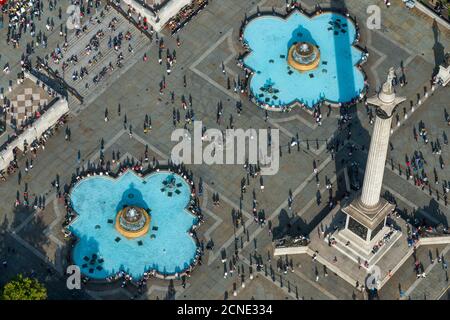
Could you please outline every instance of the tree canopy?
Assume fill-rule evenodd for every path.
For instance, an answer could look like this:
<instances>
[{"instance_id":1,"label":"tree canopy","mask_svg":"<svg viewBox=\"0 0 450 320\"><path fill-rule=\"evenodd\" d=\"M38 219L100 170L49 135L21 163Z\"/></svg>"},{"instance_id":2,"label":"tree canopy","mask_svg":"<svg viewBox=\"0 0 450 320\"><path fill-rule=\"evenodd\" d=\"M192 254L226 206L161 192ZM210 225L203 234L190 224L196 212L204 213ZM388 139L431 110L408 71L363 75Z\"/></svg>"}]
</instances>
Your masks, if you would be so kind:
<instances>
[{"instance_id":1,"label":"tree canopy","mask_svg":"<svg viewBox=\"0 0 450 320\"><path fill-rule=\"evenodd\" d=\"M43 300L47 299L47 291L45 287L38 280L34 278L24 277L20 274L5 285L2 292L1 297L4 300Z\"/></svg>"}]
</instances>

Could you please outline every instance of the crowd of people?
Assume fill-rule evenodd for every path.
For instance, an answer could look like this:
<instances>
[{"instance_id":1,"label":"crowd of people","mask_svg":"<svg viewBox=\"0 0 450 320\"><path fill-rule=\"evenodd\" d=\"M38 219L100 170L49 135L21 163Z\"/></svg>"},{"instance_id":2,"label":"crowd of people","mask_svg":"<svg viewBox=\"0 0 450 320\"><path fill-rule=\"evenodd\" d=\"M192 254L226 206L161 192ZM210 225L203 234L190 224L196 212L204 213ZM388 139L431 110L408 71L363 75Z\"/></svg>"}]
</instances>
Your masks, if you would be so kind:
<instances>
[{"instance_id":1,"label":"crowd of people","mask_svg":"<svg viewBox=\"0 0 450 320\"><path fill-rule=\"evenodd\" d=\"M422 238L433 237L446 236L450 236L450 232L446 226L442 224L434 225L430 225L425 219L421 219L415 218L410 225L407 226L407 240L409 246L416 246L417 242Z\"/></svg>"},{"instance_id":2,"label":"crowd of people","mask_svg":"<svg viewBox=\"0 0 450 320\"><path fill-rule=\"evenodd\" d=\"M208 0L193 0L192 3L182 8L178 14L168 21L168 26L171 31L172 35L176 34L179 31L194 17L204 9L208 3Z\"/></svg>"},{"instance_id":3,"label":"crowd of people","mask_svg":"<svg viewBox=\"0 0 450 320\"><path fill-rule=\"evenodd\" d=\"M29 144L24 144L24 148L23 153L26 156L24 170L26 173L33 168L33 159L37 157L37 153L39 149L44 150L47 142L53 135L57 133L59 129L67 123L67 115L60 118L55 124L54 126L50 127L38 138L34 140ZM18 163L18 150L13 150L14 154L14 158L11 162L7 169L7 174L11 175L18 171L19 174L19 185L20 183L21 172ZM30 154L31 158L29 160L27 155Z\"/></svg>"},{"instance_id":4,"label":"crowd of people","mask_svg":"<svg viewBox=\"0 0 450 320\"><path fill-rule=\"evenodd\" d=\"M88 76L93 66L102 61L104 56L101 48L101 44L106 42L105 37L106 33L103 29L99 29L89 40L84 49L76 53L72 53L70 57L64 59L65 52L67 52L69 46L66 40L61 49L58 44L50 55L45 55L45 61L49 62L49 57L53 63L57 65L62 62L61 69L63 73L67 70L73 67L71 78L74 83ZM124 56L122 52L122 41L128 41L128 51L133 52L133 48L131 44L132 36L130 31L123 32L116 29L119 22L117 17L113 17L107 26L109 34L109 39L107 42L107 48L113 48L117 55L116 62L111 61L104 66L97 74L92 77L92 83L97 84L109 73L113 71L116 66L120 68L124 60ZM107 4L97 17L92 17L84 24L82 28L77 30L76 37L80 38L82 34L90 32L92 27L102 23L105 18L105 13L112 9ZM77 66L86 56L90 58L79 67ZM85 88L89 87L89 82L85 82Z\"/></svg>"},{"instance_id":5,"label":"crowd of people","mask_svg":"<svg viewBox=\"0 0 450 320\"><path fill-rule=\"evenodd\" d=\"M18 1L10 2L2 8L3 10L7 10L9 19L7 36L6 41L7 44L11 44L15 48L20 47L20 41L23 35L28 32L34 38L36 31L36 25L33 18L40 18L44 10L44 2L41 0L33 0L29 1L23 0Z\"/></svg>"},{"instance_id":6,"label":"crowd of people","mask_svg":"<svg viewBox=\"0 0 450 320\"><path fill-rule=\"evenodd\" d=\"M288 236L282 238L275 241L275 246L278 248L287 247L291 247L306 246L310 243L310 239L306 236L299 235L299 236L292 237Z\"/></svg>"}]
</instances>

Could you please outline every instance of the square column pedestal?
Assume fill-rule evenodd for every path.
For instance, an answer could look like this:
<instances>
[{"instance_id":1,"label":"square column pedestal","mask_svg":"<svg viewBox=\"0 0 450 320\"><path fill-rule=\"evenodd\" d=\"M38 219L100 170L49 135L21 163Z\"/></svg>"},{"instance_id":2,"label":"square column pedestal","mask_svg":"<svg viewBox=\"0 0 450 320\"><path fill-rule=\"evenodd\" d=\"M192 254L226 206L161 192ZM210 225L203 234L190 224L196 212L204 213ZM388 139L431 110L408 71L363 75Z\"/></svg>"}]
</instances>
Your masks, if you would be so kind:
<instances>
[{"instance_id":1,"label":"square column pedestal","mask_svg":"<svg viewBox=\"0 0 450 320\"><path fill-rule=\"evenodd\" d=\"M353 246L355 246L367 256L369 256L374 247L384 236L389 231L389 227L386 226L386 218L389 213L393 212L395 205L391 204L383 198L380 199L377 205L371 208L366 206L360 201L360 197L356 197L347 207L342 208L342 212L346 214L345 228L340 231L340 236L347 239Z\"/></svg>"}]
</instances>

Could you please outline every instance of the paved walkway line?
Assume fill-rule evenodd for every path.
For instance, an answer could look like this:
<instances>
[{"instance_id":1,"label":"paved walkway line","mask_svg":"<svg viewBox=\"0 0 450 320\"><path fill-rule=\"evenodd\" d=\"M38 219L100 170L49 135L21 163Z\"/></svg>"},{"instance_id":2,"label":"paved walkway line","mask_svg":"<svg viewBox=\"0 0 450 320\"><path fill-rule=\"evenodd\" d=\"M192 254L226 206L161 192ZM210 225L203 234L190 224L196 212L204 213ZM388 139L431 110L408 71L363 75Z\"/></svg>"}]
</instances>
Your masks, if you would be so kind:
<instances>
[{"instance_id":1,"label":"paved walkway line","mask_svg":"<svg viewBox=\"0 0 450 320\"><path fill-rule=\"evenodd\" d=\"M210 54L228 37L232 35L233 28L232 28L220 38L207 50L189 67L190 70L218 89L235 100L240 100L240 96L232 92L231 92L222 86L207 75L196 68L199 63L203 60Z\"/></svg>"},{"instance_id":2,"label":"paved walkway line","mask_svg":"<svg viewBox=\"0 0 450 320\"><path fill-rule=\"evenodd\" d=\"M206 187L204 190L202 208L207 214L213 217L216 221L204 234L204 235L207 240L211 239L211 238L210 234L224 221L207 208L208 200L208 192ZM210 261L212 263L215 258L212 250L209 252L208 261L208 265L210 265Z\"/></svg>"},{"instance_id":3,"label":"paved walkway line","mask_svg":"<svg viewBox=\"0 0 450 320\"><path fill-rule=\"evenodd\" d=\"M432 196L430 196L428 191L423 190L415 185L414 184L411 179L409 180L408 180L401 175L394 169L391 168L393 167L389 164L386 164L386 168L394 174L401 178L401 179L409 184L415 188L419 191L423 193L428 197L435 200L436 201L440 204L444 206L445 206L445 203L440 199L442 198L437 199Z\"/></svg>"},{"instance_id":4,"label":"paved walkway line","mask_svg":"<svg viewBox=\"0 0 450 320\"><path fill-rule=\"evenodd\" d=\"M392 275L393 275L401 268L414 252L414 248L412 246L408 251L391 271ZM381 281L380 288L386 284L389 280L390 278L391 277L387 276Z\"/></svg>"},{"instance_id":5,"label":"paved walkway line","mask_svg":"<svg viewBox=\"0 0 450 320\"><path fill-rule=\"evenodd\" d=\"M374 52L381 57L370 67L370 69L375 77L375 79L376 83L375 88L379 88L380 87L380 83L379 76L377 70L378 66L386 59L386 54L385 54L377 49L372 45L372 31L371 33L368 29L367 36L367 48Z\"/></svg>"},{"instance_id":6,"label":"paved walkway line","mask_svg":"<svg viewBox=\"0 0 450 320\"><path fill-rule=\"evenodd\" d=\"M159 155L165 160L171 158L164 153L151 144L142 137L134 133L133 134L133 138L134 138L139 142L140 142L144 145L148 145L149 148L153 151Z\"/></svg>"},{"instance_id":7,"label":"paved walkway line","mask_svg":"<svg viewBox=\"0 0 450 320\"><path fill-rule=\"evenodd\" d=\"M293 199L294 198L305 188L308 183L310 183L315 176L315 172L312 172L294 191L292 195ZM278 215L280 211L288 205L288 199L287 199L281 203L277 209L269 216L268 220L272 220ZM331 156L329 156L317 167L318 171L319 172L328 165L331 161Z\"/></svg>"},{"instance_id":8,"label":"paved walkway line","mask_svg":"<svg viewBox=\"0 0 450 320\"><path fill-rule=\"evenodd\" d=\"M233 28L231 28L223 35L211 46L193 63L190 67L191 70L196 68L198 64L214 51L226 38L232 35Z\"/></svg>"},{"instance_id":9,"label":"paved walkway line","mask_svg":"<svg viewBox=\"0 0 450 320\"><path fill-rule=\"evenodd\" d=\"M110 148L116 141L120 139L122 135L126 133L127 131L123 129L119 130L116 135L107 142L104 146L104 150L106 150ZM100 157L100 151L96 152L91 156L89 160L90 162L94 162L96 160Z\"/></svg>"},{"instance_id":10,"label":"paved walkway line","mask_svg":"<svg viewBox=\"0 0 450 320\"><path fill-rule=\"evenodd\" d=\"M53 201L53 206L56 217L56 219L52 221L50 225L44 230L44 234L48 235L50 240L51 240L58 246L57 250L61 250L64 245L65 244L52 233L54 226L61 221L62 217L62 215L59 209L57 200L55 194L55 198ZM60 256L56 256L55 259L55 265L57 265L58 261L61 262ZM62 265L60 262L60 267L62 267Z\"/></svg>"},{"instance_id":11,"label":"paved walkway line","mask_svg":"<svg viewBox=\"0 0 450 320\"><path fill-rule=\"evenodd\" d=\"M269 118L269 121L276 122L287 122L291 121L296 120L296 115L290 115L292 116L282 117L284 118L275 119Z\"/></svg>"},{"instance_id":12,"label":"paved walkway line","mask_svg":"<svg viewBox=\"0 0 450 320\"><path fill-rule=\"evenodd\" d=\"M58 204L58 199L57 201L56 196L55 194L55 199L52 201L54 212L56 216L56 219L53 220L48 227L44 230L44 234L48 235L52 230L57 223L61 221L62 215L59 209ZM59 238L57 242L62 244L60 240L59 242Z\"/></svg>"},{"instance_id":13,"label":"paved walkway line","mask_svg":"<svg viewBox=\"0 0 450 320\"><path fill-rule=\"evenodd\" d=\"M302 207L302 209L295 214L295 216L292 220L291 224L294 225L303 214L310 209L310 208L317 200L313 197L314 198L310 199L306 205ZM333 175L330 180L330 181L332 184L336 181L338 176L341 175L344 170L345 169L341 169L338 173ZM322 187L322 188L317 191L319 191L321 195L327 190L326 187Z\"/></svg>"},{"instance_id":14,"label":"paved walkway line","mask_svg":"<svg viewBox=\"0 0 450 320\"><path fill-rule=\"evenodd\" d=\"M36 209L34 213L29 215L19 226L14 229L13 228L13 232L18 233L27 225L29 224L32 219L36 217L39 213L43 212L43 210L41 209ZM49 203L53 201L55 199L56 195L57 194L51 194L47 200L46 198L46 202Z\"/></svg>"},{"instance_id":15,"label":"paved walkway line","mask_svg":"<svg viewBox=\"0 0 450 320\"><path fill-rule=\"evenodd\" d=\"M208 261L208 266L209 266L218 258L221 253L221 251L229 247L240 235L244 233L244 229L242 228L238 228L240 229L236 231L236 235L231 236L216 252L212 253L210 253ZM245 226L246 231L253 223L253 219L250 219L246 221ZM244 249L245 248L248 243L244 245ZM261 229L263 228L258 228Z\"/></svg>"},{"instance_id":16,"label":"paved walkway line","mask_svg":"<svg viewBox=\"0 0 450 320\"><path fill-rule=\"evenodd\" d=\"M219 193L220 198L222 199L233 208L239 208L239 206L227 197L224 195L214 190L214 188L209 185L205 183L204 182L205 189L208 189L214 193ZM245 210L243 208L241 211L243 215L247 217L249 219L253 219L253 215L252 215Z\"/></svg>"},{"instance_id":17,"label":"paved walkway line","mask_svg":"<svg viewBox=\"0 0 450 320\"><path fill-rule=\"evenodd\" d=\"M215 214L210 210L207 208L203 208L203 211L207 213L209 215L214 219L216 220L214 224L204 233L205 238L209 240L210 239L210 235L223 221L220 217Z\"/></svg>"},{"instance_id":18,"label":"paved walkway line","mask_svg":"<svg viewBox=\"0 0 450 320\"><path fill-rule=\"evenodd\" d=\"M64 274L63 270L59 268L50 261L49 259L23 239L13 231L9 233L11 234L10 235L26 248L29 250L53 269L60 275L64 277L65 274ZM86 293L91 296L91 294L85 290Z\"/></svg>"},{"instance_id":19,"label":"paved walkway line","mask_svg":"<svg viewBox=\"0 0 450 320\"><path fill-rule=\"evenodd\" d=\"M238 55L238 53L234 47L233 45L232 32L231 33L227 39L227 43L229 48L230 48L231 54L225 59L224 63L226 72L233 76L235 79L237 76L237 74L231 69L226 65L234 58L234 57Z\"/></svg>"},{"instance_id":20,"label":"paved walkway line","mask_svg":"<svg viewBox=\"0 0 450 320\"><path fill-rule=\"evenodd\" d=\"M213 253L211 252L209 256L208 262L208 266L210 265L217 259L220 254L222 250L228 248L235 240L237 238L244 232L244 228L239 228L236 232L236 234L232 236L220 247L218 251ZM248 218L248 219L245 223L245 230L246 230L252 225L254 221L253 216L243 209L241 211L244 216ZM235 208L239 208L239 206L234 203L224 195L220 195L220 197L232 207ZM204 182L205 190L209 189L213 192L217 193L212 187L205 183ZM245 244L244 247L246 246Z\"/></svg>"},{"instance_id":21,"label":"paved walkway line","mask_svg":"<svg viewBox=\"0 0 450 320\"><path fill-rule=\"evenodd\" d=\"M339 300L338 297L337 297L327 290L322 286L317 283L318 282L313 281L304 275L304 274L297 270L294 270L294 273L307 282L321 292L333 300Z\"/></svg>"},{"instance_id":22,"label":"paved walkway line","mask_svg":"<svg viewBox=\"0 0 450 320\"><path fill-rule=\"evenodd\" d=\"M295 189L292 195L293 199L294 198L305 188L307 184L311 182L315 175L313 171L296 189ZM279 205L267 219L268 220L272 220L278 215L280 211L288 205L288 200L287 198L284 202ZM249 237L250 242L249 240L245 245L244 243L244 248L255 238L261 233L264 228L257 228ZM328 165L331 161L331 156L329 156L318 166L318 170L319 172Z\"/></svg>"},{"instance_id":23,"label":"paved walkway line","mask_svg":"<svg viewBox=\"0 0 450 320\"><path fill-rule=\"evenodd\" d=\"M312 124L300 115L296 114L297 115L287 116L289 117L279 118L275 119L269 118L269 121L279 123L292 121L297 120L314 130L319 126L316 124Z\"/></svg>"},{"instance_id":24,"label":"paved walkway line","mask_svg":"<svg viewBox=\"0 0 450 320\"><path fill-rule=\"evenodd\" d=\"M17 241L33 253L51 267L55 270L60 274L62 275L61 271L57 269L55 265L45 256L39 251L28 243L28 242L23 239L17 234L13 231L14 232L10 232L10 235Z\"/></svg>"},{"instance_id":25,"label":"paved walkway line","mask_svg":"<svg viewBox=\"0 0 450 320\"><path fill-rule=\"evenodd\" d=\"M271 124L275 126L286 135L290 138L292 138L296 137L295 134L294 134L287 129L282 126L277 122L279 121L275 121L269 117L268 122Z\"/></svg>"},{"instance_id":26,"label":"paved walkway line","mask_svg":"<svg viewBox=\"0 0 450 320\"><path fill-rule=\"evenodd\" d=\"M273 121L275 120L269 118L268 122L279 129L280 131L290 138L295 138L296 136L291 132L280 124L278 123L283 121ZM311 148L305 152L309 155L309 152L313 152L311 153L315 154L310 156L319 156L323 151L326 147L326 144L322 144L322 146L318 149ZM300 145L304 148L308 148L307 144L304 140L300 139ZM315 141L310 141L313 142Z\"/></svg>"},{"instance_id":27,"label":"paved walkway line","mask_svg":"<svg viewBox=\"0 0 450 320\"><path fill-rule=\"evenodd\" d=\"M17 232L17 233L21 231L25 226L29 225L30 221L34 219L38 214L42 212L42 211L43 210L39 209L34 212L34 213L29 215L19 226L14 229L13 228L13 232Z\"/></svg>"},{"instance_id":28,"label":"paved walkway line","mask_svg":"<svg viewBox=\"0 0 450 320\"><path fill-rule=\"evenodd\" d=\"M301 116L297 114L296 116L295 114L295 118L310 128L314 130L314 129L318 128L318 124L316 123L312 124L304 118Z\"/></svg>"},{"instance_id":29,"label":"paved walkway line","mask_svg":"<svg viewBox=\"0 0 450 320\"><path fill-rule=\"evenodd\" d=\"M61 240L60 240L53 234L48 235L49 239L53 241L58 247L59 248L60 248L65 245L64 244ZM56 264L56 261L55 262Z\"/></svg>"},{"instance_id":30,"label":"paved walkway line","mask_svg":"<svg viewBox=\"0 0 450 320\"><path fill-rule=\"evenodd\" d=\"M351 286L355 286L356 282L356 280L347 275L345 272L341 272L341 270L334 264L330 263L319 254L316 257L317 261L323 265L324 265L331 271L339 276L339 277L348 282ZM312 257L315 253L310 249L308 249L308 254Z\"/></svg>"},{"instance_id":31,"label":"paved walkway line","mask_svg":"<svg viewBox=\"0 0 450 320\"><path fill-rule=\"evenodd\" d=\"M266 276L264 272L258 272L254 271L253 276L259 275L270 281L273 284L277 285L277 287L284 291L284 292L292 297L297 300L295 293L291 290L291 292L289 292L286 286L281 287L278 280L274 281L273 281L271 277L268 275ZM250 266L250 263L248 259L242 256L241 261L243 262L248 266ZM246 286L251 283L254 279L250 280L250 278L246 276L246 280L244 282ZM239 286L236 291L238 296L245 288L242 288L242 286Z\"/></svg>"},{"instance_id":32,"label":"paved walkway line","mask_svg":"<svg viewBox=\"0 0 450 320\"><path fill-rule=\"evenodd\" d=\"M409 296L416 287L422 282L424 278L419 278L411 285L405 293L405 296ZM435 259L434 263L429 265L425 270L425 274L429 274L432 269L437 265L439 265L439 262L438 264L437 259ZM450 245L447 245L440 254L445 255L450 249Z\"/></svg>"},{"instance_id":33,"label":"paved walkway line","mask_svg":"<svg viewBox=\"0 0 450 320\"><path fill-rule=\"evenodd\" d=\"M436 300L441 300L441 299L446 292L450 289L450 283L439 295Z\"/></svg>"},{"instance_id":34,"label":"paved walkway line","mask_svg":"<svg viewBox=\"0 0 450 320\"><path fill-rule=\"evenodd\" d=\"M435 219L435 218L425 211L421 209L416 205L391 188L384 184L383 183L383 188L388 191L396 197L410 206L422 214L435 223L439 224L439 221Z\"/></svg>"},{"instance_id":35,"label":"paved walkway line","mask_svg":"<svg viewBox=\"0 0 450 320\"><path fill-rule=\"evenodd\" d=\"M207 188L204 188L203 194L202 197L202 201L203 199L201 207L203 208L207 208L208 202L208 192Z\"/></svg>"},{"instance_id":36,"label":"paved walkway line","mask_svg":"<svg viewBox=\"0 0 450 320\"><path fill-rule=\"evenodd\" d=\"M380 31L384 29L377 30L379 29L374 29L373 32L375 32L386 40L393 44L395 46L399 47L405 51L411 56L412 55L416 56L418 54L416 54L410 50L410 49L399 43L387 35L382 31ZM381 27L385 29L383 30L387 30L387 28L383 26Z\"/></svg>"}]
</instances>

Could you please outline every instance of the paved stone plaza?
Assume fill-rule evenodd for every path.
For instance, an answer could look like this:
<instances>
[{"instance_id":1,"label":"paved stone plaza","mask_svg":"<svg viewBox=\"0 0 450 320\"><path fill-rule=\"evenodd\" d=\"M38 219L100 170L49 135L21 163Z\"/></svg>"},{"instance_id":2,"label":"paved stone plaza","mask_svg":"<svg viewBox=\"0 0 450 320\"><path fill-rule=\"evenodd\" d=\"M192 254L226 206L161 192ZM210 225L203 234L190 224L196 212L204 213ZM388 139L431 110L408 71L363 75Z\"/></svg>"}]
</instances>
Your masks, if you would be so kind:
<instances>
[{"instance_id":1,"label":"paved stone plaza","mask_svg":"<svg viewBox=\"0 0 450 320\"><path fill-rule=\"evenodd\" d=\"M166 28L158 36L164 39L165 49L176 50L176 61L170 74L166 74L165 63L158 64L158 44L137 31L135 27L111 8L103 19L105 31L112 18L117 16L120 31L132 33L133 53L127 50L128 42L123 45L124 57L123 66L116 69L95 86L85 87L83 80L71 81L70 76L75 68L69 70L64 79L84 97L83 105L70 94L68 127L72 135L69 142L62 127L47 142L44 150L39 150L32 169L24 172L25 161L32 155L19 154L19 170L0 183L0 260L8 262L4 272L0 272L0 287L18 272L35 275L46 284L50 298L81 299L365 299L369 297L336 273L327 270L326 263L315 261L307 254L274 258L272 240L287 235L309 234L329 212L326 180L332 182L332 196L340 203L347 188L344 168L355 160L364 171L372 128L366 108L362 103L352 109L351 129L338 130L339 110L334 108L329 113L323 108L324 119L319 127L309 112L296 107L289 113L269 112L267 120L264 111L228 87L226 80L244 76L236 63L238 54L244 51L239 39L239 29L243 20L259 11L286 12L286 1L276 0L213 0L174 37ZM69 183L72 175L80 166L97 161L103 138L105 158L111 160L113 152L119 151L122 159L142 159L147 144L149 157L163 162L169 159L174 142L170 140L174 126L171 120L174 110L179 110L182 119L186 112L181 106L182 97L191 98L196 120L201 120L207 128L226 129L231 115L235 128L280 129L281 158L279 172L272 176L264 176L264 190L260 188L260 178L248 178L243 165L188 165L197 182L201 176L205 188L200 202L206 219L197 232L201 239L214 241L214 248L206 251L201 264L193 270L184 289L180 280L172 281L150 278L142 295L131 285L121 289L120 283L101 285L88 282L81 291L69 291L65 286L65 270L70 248L61 230L65 212L64 203L52 185L58 175L60 186ZM450 150L445 138L450 132L445 116L450 110L450 89L439 87L431 94L431 77L444 52L450 51L450 27L438 23L417 8L407 9L401 0L393 0L389 9L380 1L352 0L334 0L323 1L301 0L304 9L312 12L315 6L345 8L360 23L361 46L367 48L370 59L362 66L368 77L369 97L379 90L390 67L404 71L407 83L404 87L396 86L397 94L408 99L396 110L381 194L396 202L398 209L410 217L426 218L429 222L449 224L450 212L444 196L443 186L450 181ZM409 256L379 292L380 299L448 299L446 270L436 261L436 249L449 261L450 245L420 246L415 255L426 268L427 278L416 279L413 256ZM0 64L9 63L12 72L0 75L0 86L6 89L20 71L20 56L22 49L4 45L7 31L0 31ZM412 158L414 151L421 151L426 162L424 168L431 187L419 188L405 174L405 156ZM31 210L13 206L17 196L27 191L30 197L46 196L46 209ZM32 57L43 56L63 41L59 35L59 24L65 22L66 14L60 20L55 16L56 27L48 37L48 48L37 47ZM381 30L370 30L366 28L367 6L375 2L381 6ZM77 40L70 29L68 33L69 53L83 50L96 28ZM117 53L103 45L104 59L89 70L89 80L107 63L116 61ZM254 222L252 211L253 190L258 210L263 208L273 230ZM231 211L242 207L244 227L234 228ZM429 143L413 136L422 120L428 131ZM239 252L238 270L231 274L228 265L236 247ZM334 157L327 150L327 142L339 138L342 144ZM278 259L289 262L294 268L286 272L277 267ZM145 134L143 127L145 114L151 117L152 129ZM216 125L217 103L223 104L222 122ZM45 29L46 17L55 15L47 9L37 29ZM247 179L247 190L241 201L240 184L243 178ZM432 147L438 139L443 151L439 154L432 153ZM256 272L255 257L262 259L264 268ZM220 206L214 206L212 193L220 193ZM319 184L314 178L313 161L319 170ZM299 147L289 145L296 134L300 139ZM59 0L58 4L64 13L69 2ZM237 114L235 104L242 100L242 113ZM287 199L292 191L293 203L289 211ZM222 251L226 251L227 261L222 263ZM160 95L161 81L167 85ZM99 15L101 7L89 16ZM104 121L106 107L109 121ZM349 157L349 146L355 150ZM175 126L183 128L183 120ZM178 35L182 46L176 45ZM432 264L428 253L435 257ZM446 165L441 167L440 156ZM176 98L171 101L171 91Z\"/></svg>"}]
</instances>

